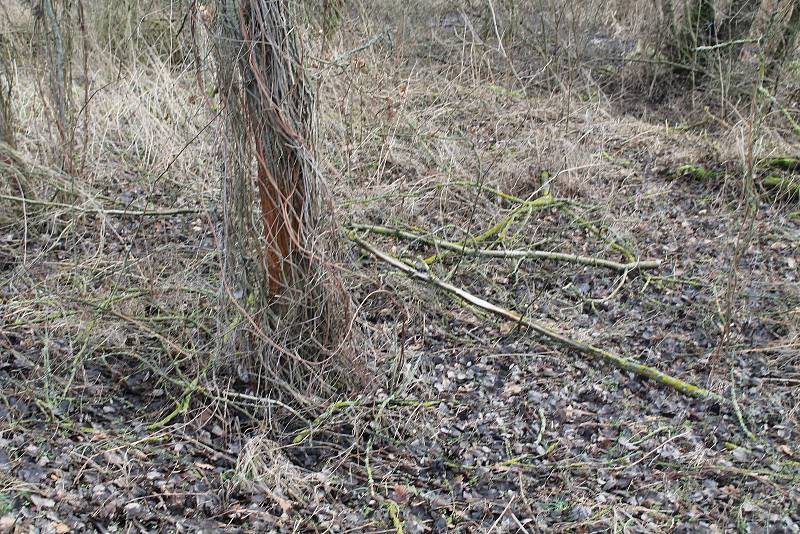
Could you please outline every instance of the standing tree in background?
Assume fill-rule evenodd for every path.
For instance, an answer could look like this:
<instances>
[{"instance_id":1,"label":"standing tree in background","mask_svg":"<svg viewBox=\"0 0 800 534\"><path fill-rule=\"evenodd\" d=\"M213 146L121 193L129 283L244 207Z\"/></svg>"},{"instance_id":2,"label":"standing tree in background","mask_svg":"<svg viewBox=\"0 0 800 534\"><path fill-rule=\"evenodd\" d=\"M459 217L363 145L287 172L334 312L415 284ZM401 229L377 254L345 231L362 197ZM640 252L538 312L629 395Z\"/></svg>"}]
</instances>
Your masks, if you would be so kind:
<instances>
[{"instance_id":1,"label":"standing tree in background","mask_svg":"<svg viewBox=\"0 0 800 534\"><path fill-rule=\"evenodd\" d=\"M661 0L663 22L667 33L664 49L668 58L677 64L692 68L703 67L707 56L697 49L715 44L718 35L716 23L717 8L715 0ZM736 1L733 3L752 4L753 0ZM733 25L729 25L729 29L733 31ZM732 5L731 10L736 8Z\"/></svg>"},{"instance_id":2,"label":"standing tree in background","mask_svg":"<svg viewBox=\"0 0 800 534\"><path fill-rule=\"evenodd\" d=\"M59 161L61 169L73 174L76 169L74 160L76 125L76 116L74 109L72 70L74 45L73 28L75 24L84 29L83 9L81 0L36 0L33 5L35 25L35 48L42 58L42 97L49 115L50 121L56 130L57 139L55 156ZM86 51L84 47L84 70L86 67Z\"/></svg>"},{"instance_id":3,"label":"standing tree in background","mask_svg":"<svg viewBox=\"0 0 800 534\"><path fill-rule=\"evenodd\" d=\"M298 31L292 25L288 0L218 0L216 7L218 67L218 83L226 125L223 189L224 225L222 240L224 322L222 351L237 354L240 376L250 377L255 372L259 381L304 402L320 395L327 395L358 374L350 341L350 300L335 270L336 235L332 209L316 158L315 94L304 69ZM253 206L260 206L255 217Z\"/></svg>"},{"instance_id":4,"label":"standing tree in background","mask_svg":"<svg viewBox=\"0 0 800 534\"><path fill-rule=\"evenodd\" d=\"M12 62L12 47L10 42L5 41L4 37L0 34L0 142L10 146L14 148L13 117L11 102L14 80L14 72Z\"/></svg>"}]
</instances>

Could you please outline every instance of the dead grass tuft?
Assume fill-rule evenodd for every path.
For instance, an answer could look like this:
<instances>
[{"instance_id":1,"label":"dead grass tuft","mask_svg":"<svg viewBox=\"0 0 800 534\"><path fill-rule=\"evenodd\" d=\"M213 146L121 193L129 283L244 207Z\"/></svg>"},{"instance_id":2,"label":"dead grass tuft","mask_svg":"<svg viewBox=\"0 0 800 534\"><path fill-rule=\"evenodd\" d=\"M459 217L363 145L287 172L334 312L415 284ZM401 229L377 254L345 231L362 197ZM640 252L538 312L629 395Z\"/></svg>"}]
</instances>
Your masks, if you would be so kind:
<instances>
[{"instance_id":1,"label":"dead grass tuft","mask_svg":"<svg viewBox=\"0 0 800 534\"><path fill-rule=\"evenodd\" d=\"M305 502L313 492L314 486L319 482L320 474L304 472L289 460L283 451L283 447L265 435L257 435L246 440L236 466L237 483L247 491L266 494L278 503L284 514L291 511L294 502Z\"/></svg>"}]
</instances>

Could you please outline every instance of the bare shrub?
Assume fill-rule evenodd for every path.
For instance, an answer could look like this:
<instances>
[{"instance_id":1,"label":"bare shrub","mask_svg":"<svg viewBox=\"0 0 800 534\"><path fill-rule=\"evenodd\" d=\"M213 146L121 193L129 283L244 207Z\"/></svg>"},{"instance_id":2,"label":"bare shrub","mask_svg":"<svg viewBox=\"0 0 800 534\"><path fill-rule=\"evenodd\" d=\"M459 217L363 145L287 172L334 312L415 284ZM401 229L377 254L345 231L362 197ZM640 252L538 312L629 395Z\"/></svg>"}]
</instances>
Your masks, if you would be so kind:
<instances>
[{"instance_id":1,"label":"bare shrub","mask_svg":"<svg viewBox=\"0 0 800 534\"><path fill-rule=\"evenodd\" d=\"M120 0L112 2L98 2L88 11L95 29L95 35L98 46L109 51L122 61L131 66L146 59L147 56L153 56L173 65L180 65L189 59L191 50L188 27L191 10L196 9L196 2L188 7L177 0Z\"/></svg>"}]
</instances>

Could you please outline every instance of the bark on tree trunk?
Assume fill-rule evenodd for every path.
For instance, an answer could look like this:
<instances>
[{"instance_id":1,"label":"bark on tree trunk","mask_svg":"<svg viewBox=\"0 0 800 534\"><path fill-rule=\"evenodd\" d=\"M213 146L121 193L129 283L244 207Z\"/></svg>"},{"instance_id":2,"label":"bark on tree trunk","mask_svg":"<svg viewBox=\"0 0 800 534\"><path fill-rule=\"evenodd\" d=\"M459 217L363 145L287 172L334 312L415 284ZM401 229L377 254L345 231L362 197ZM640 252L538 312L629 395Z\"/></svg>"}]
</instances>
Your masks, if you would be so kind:
<instances>
[{"instance_id":1,"label":"bark on tree trunk","mask_svg":"<svg viewBox=\"0 0 800 534\"><path fill-rule=\"evenodd\" d=\"M716 13L714 0L693 0L688 4L687 11L687 26L688 34L692 40L690 46L698 47L713 44L716 40L716 28L715 23Z\"/></svg>"},{"instance_id":2,"label":"bark on tree trunk","mask_svg":"<svg viewBox=\"0 0 800 534\"><path fill-rule=\"evenodd\" d=\"M706 56L698 52L697 48L715 43L717 35L715 24L716 13L714 4L714 0L685 0L681 3L682 9L677 12L674 0L662 0L661 7L661 16L668 32L666 41L663 45L663 50L668 59L677 65L682 65L684 70L691 72L703 63Z\"/></svg>"},{"instance_id":3,"label":"bark on tree trunk","mask_svg":"<svg viewBox=\"0 0 800 534\"><path fill-rule=\"evenodd\" d=\"M7 54L3 44L0 40L0 143L5 143L13 148L15 146L14 142L13 127L13 117L11 104L11 100L13 88L13 70L10 63L11 61Z\"/></svg>"},{"instance_id":4,"label":"bark on tree trunk","mask_svg":"<svg viewBox=\"0 0 800 534\"><path fill-rule=\"evenodd\" d=\"M257 366L273 373L272 384L330 389L330 367L347 368L335 381L346 380L356 375L350 338L350 301L333 267L336 250L333 211L316 157L315 95L304 68L297 28L291 24L289 0L219 0L217 5L220 33L218 42L220 92L228 119L227 160L223 189L226 221L223 237L224 283L250 314L261 339L239 344L236 350L261 355ZM254 223L251 208L258 201L260 220ZM265 348L262 332L271 338ZM228 329L234 316L222 325Z\"/></svg>"},{"instance_id":5,"label":"bark on tree trunk","mask_svg":"<svg viewBox=\"0 0 800 534\"><path fill-rule=\"evenodd\" d=\"M51 111L50 119L57 131L58 140L55 156L60 162L60 167L69 173L74 173L76 169L74 158L75 146L75 117L73 102L72 71L73 49L73 31L72 24L74 17L73 9L76 7L71 0L58 1L52 0L39 0L34 6L35 31L38 35L37 45L45 61L43 77L47 79L48 95L41 95L48 99L48 106ZM82 10L78 1L78 19L82 18Z\"/></svg>"}]
</instances>

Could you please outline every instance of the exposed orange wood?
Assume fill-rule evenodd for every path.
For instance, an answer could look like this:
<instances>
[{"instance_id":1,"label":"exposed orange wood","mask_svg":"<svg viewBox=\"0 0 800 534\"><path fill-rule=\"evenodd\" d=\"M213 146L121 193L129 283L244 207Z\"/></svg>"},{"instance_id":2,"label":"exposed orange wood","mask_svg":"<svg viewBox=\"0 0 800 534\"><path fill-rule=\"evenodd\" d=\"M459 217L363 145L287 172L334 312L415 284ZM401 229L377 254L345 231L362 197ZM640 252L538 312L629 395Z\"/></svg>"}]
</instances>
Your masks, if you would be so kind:
<instances>
[{"instance_id":1,"label":"exposed orange wood","mask_svg":"<svg viewBox=\"0 0 800 534\"><path fill-rule=\"evenodd\" d=\"M259 162L258 169L258 187L267 248L266 253L270 295L277 295L284 285L282 260L289 255L289 246L288 229L281 212L280 203L281 199L279 191L267 168Z\"/></svg>"},{"instance_id":2,"label":"exposed orange wood","mask_svg":"<svg viewBox=\"0 0 800 534\"><path fill-rule=\"evenodd\" d=\"M279 182L269 169L263 153L263 145L257 143L257 155L258 167L257 182L266 243L266 257L270 295L278 295L286 286L288 273L285 265L285 261L297 261L297 258L291 258L293 252L301 249L302 223L301 218L293 202L299 193L300 168L289 161L287 167L287 172L291 173L291 179ZM283 190L290 188L290 192Z\"/></svg>"}]
</instances>

